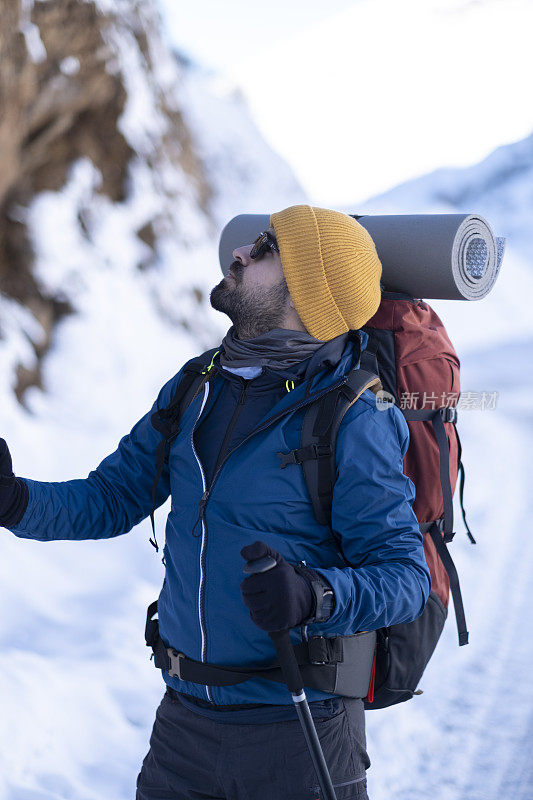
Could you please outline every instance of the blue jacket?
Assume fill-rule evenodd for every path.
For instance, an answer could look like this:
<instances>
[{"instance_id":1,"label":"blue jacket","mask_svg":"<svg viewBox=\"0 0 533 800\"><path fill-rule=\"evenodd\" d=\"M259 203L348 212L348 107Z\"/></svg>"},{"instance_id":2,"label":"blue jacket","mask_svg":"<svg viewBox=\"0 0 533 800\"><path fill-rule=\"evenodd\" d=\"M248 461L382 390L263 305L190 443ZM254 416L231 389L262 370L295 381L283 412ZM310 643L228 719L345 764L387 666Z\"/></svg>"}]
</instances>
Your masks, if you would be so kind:
<instances>
[{"instance_id":1,"label":"blue jacket","mask_svg":"<svg viewBox=\"0 0 533 800\"><path fill-rule=\"evenodd\" d=\"M268 634L254 625L241 598L240 583L244 576L240 548L259 539L268 543L293 564L302 560L323 574L335 591L335 611L327 622L308 626L308 634L342 635L413 620L421 614L429 595L430 579L417 520L412 508L415 486L403 472L403 459L409 443L408 427L401 412L394 406L379 411L373 393L367 390L349 410L340 427L337 443L338 478L334 488L332 524L350 566L343 561L329 527L316 522L300 466L281 470L278 452L298 448L306 404L333 385L358 363L358 347L347 334L325 343L310 359L283 373L264 368L260 376L248 381L215 365L215 375L185 412L158 485L156 507L172 495L164 550L166 574L158 605L160 634L165 643L195 659L215 664L251 666L272 662L277 657ZM87 478L58 483L28 481L29 505L20 523L12 529L16 536L42 540L107 538L127 533L150 513L159 433L151 424L151 414L169 404L183 372L183 367L161 390L151 410L121 440L117 448ZM164 671L164 681L179 691L220 704L261 703L286 704L291 702L285 686L257 678L231 687L207 687L172 678ZM316 690L307 690L308 700L315 701L332 696ZM210 492L201 517L199 504L207 487ZM291 630L293 643L301 641L301 630ZM360 330L361 346L366 346L367 334Z\"/></svg>"}]
</instances>

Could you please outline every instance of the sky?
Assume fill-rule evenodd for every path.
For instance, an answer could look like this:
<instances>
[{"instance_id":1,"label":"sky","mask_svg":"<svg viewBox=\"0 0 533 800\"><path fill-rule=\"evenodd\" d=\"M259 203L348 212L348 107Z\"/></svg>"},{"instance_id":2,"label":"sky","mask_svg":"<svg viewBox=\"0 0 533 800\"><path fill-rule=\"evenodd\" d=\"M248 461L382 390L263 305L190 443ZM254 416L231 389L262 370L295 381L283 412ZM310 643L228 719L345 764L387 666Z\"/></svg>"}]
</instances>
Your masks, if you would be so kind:
<instances>
[{"instance_id":1,"label":"sky","mask_svg":"<svg viewBox=\"0 0 533 800\"><path fill-rule=\"evenodd\" d=\"M288 161L312 201L319 205L357 208L368 198L402 182L444 166L466 166L481 160L499 145L522 139L533 130L533 105L527 100L533 71L533 49L530 45L533 16L531 0L367 0L312 0L275 0L267 5L228 0L223 4L202 0L191 4L159 0L171 41L201 63L225 75L241 89L262 132L269 144Z\"/></svg>"}]
</instances>

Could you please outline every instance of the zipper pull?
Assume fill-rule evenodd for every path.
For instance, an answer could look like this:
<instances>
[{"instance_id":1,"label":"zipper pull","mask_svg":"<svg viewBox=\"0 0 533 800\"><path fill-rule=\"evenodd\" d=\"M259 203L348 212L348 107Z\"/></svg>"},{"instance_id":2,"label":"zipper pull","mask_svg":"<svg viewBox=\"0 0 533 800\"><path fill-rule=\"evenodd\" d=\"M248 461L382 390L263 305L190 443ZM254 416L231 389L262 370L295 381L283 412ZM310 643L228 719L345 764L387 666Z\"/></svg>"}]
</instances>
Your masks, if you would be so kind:
<instances>
[{"instance_id":1,"label":"zipper pull","mask_svg":"<svg viewBox=\"0 0 533 800\"><path fill-rule=\"evenodd\" d=\"M207 489L202 496L199 503L200 514L203 518L204 512L204 510L208 500L209 496L210 493L208 489Z\"/></svg>"},{"instance_id":2,"label":"zipper pull","mask_svg":"<svg viewBox=\"0 0 533 800\"><path fill-rule=\"evenodd\" d=\"M207 503L209 496L209 490L206 490L203 494L199 502L199 514L197 519L193 527L192 531L192 535L196 538L200 537L202 532L200 527L200 533L195 533L199 523L201 524L205 514L205 507Z\"/></svg>"}]
</instances>

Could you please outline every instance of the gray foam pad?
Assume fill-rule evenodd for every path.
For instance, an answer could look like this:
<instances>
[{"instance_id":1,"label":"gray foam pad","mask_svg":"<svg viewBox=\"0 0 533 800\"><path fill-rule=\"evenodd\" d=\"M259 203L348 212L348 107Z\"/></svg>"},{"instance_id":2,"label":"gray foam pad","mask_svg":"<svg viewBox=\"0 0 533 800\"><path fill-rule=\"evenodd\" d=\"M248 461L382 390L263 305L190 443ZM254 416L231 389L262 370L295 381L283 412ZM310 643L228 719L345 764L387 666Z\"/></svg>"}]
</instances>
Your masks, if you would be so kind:
<instances>
[{"instance_id":1,"label":"gray foam pad","mask_svg":"<svg viewBox=\"0 0 533 800\"><path fill-rule=\"evenodd\" d=\"M430 214L426 215L398 215L362 216L358 221L371 234L383 267L382 283L387 290L405 292L415 297L433 299L480 300L490 292L499 273L505 246L505 239L495 237L489 225L481 216L473 214ZM222 270L225 275L234 259L232 253L235 248L253 242L260 232L270 227L269 214L243 214L235 217L225 226L220 238L219 255Z\"/></svg>"}]
</instances>

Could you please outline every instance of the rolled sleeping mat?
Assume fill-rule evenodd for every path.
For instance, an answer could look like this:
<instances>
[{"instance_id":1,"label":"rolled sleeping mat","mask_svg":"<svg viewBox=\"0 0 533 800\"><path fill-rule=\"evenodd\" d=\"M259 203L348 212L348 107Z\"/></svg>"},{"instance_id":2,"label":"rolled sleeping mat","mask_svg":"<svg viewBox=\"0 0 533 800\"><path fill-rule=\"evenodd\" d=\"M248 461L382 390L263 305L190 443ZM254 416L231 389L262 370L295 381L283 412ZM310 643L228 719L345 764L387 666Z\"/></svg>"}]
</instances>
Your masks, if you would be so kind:
<instances>
[{"instance_id":1,"label":"rolled sleeping mat","mask_svg":"<svg viewBox=\"0 0 533 800\"><path fill-rule=\"evenodd\" d=\"M422 214L418 215L401 215L355 216L372 237L383 268L381 282L386 290L403 292L417 298L435 299L478 300L486 296L491 290L499 273L505 247L505 238L495 237L486 220L475 214ZM233 218L222 231L219 246L219 257L222 271L226 275L233 260L233 250L240 246L252 243L259 234L270 226L270 214L242 214Z\"/></svg>"}]
</instances>

